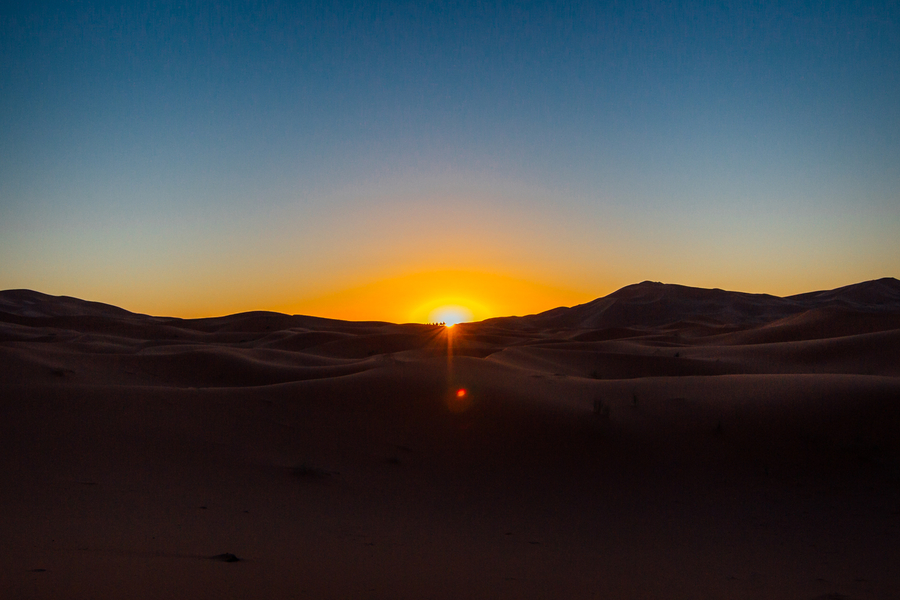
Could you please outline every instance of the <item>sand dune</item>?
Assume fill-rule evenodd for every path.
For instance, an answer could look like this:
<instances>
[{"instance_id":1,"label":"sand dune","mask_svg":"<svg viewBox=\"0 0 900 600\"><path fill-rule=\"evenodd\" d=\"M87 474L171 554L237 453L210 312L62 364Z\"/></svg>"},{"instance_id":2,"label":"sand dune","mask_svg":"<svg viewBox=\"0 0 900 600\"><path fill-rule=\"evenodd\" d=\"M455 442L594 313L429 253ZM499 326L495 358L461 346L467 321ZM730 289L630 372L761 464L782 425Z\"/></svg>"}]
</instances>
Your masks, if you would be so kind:
<instances>
[{"instance_id":1,"label":"sand dune","mask_svg":"<svg viewBox=\"0 0 900 600\"><path fill-rule=\"evenodd\" d=\"M260 312L193 320L141 315L106 305L23 290L0 291L0 546L0 597L21 598L806 598L888 599L900 597L900 336L900 281L885 279L785 298L644 282L582 306L445 328L426 325L352 322Z\"/></svg>"}]
</instances>

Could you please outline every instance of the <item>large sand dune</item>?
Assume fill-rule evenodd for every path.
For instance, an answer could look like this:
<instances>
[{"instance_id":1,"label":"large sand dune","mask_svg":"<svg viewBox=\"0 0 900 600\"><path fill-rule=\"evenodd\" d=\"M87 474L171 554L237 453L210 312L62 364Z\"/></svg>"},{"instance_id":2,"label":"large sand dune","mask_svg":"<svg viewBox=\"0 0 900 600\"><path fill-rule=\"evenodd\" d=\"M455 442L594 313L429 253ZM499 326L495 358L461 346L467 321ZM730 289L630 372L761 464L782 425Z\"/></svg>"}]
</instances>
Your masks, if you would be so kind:
<instances>
[{"instance_id":1,"label":"large sand dune","mask_svg":"<svg viewBox=\"0 0 900 600\"><path fill-rule=\"evenodd\" d=\"M885 279L832 290L782 298L644 282L578 307L453 327L344 321L260 312L193 320L138 315L112 306L20 290L0 294L0 598L582 598L891 599L900 593L900 281Z\"/></svg>"}]
</instances>

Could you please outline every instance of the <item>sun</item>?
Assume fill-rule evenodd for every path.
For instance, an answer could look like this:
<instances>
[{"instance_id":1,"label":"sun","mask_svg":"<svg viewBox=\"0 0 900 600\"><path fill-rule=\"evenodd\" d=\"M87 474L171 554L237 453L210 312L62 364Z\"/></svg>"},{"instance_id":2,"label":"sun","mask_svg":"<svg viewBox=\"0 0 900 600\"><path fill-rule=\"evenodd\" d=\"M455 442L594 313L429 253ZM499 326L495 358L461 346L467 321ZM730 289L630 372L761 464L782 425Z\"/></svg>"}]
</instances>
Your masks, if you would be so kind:
<instances>
[{"instance_id":1,"label":"sun","mask_svg":"<svg viewBox=\"0 0 900 600\"><path fill-rule=\"evenodd\" d=\"M447 326L451 327L459 323L468 322L473 320L473 314L471 310L466 307L459 305L443 305L436 308L429 313L429 322L438 323L443 323Z\"/></svg>"}]
</instances>

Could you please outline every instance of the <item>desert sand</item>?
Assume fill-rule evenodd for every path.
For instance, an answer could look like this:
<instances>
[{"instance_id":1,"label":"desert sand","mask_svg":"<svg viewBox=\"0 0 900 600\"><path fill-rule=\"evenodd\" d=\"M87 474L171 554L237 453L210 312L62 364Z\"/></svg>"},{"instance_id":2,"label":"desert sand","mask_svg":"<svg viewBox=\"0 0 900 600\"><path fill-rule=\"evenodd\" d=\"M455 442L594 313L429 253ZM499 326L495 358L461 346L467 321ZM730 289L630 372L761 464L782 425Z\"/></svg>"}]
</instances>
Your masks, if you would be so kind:
<instances>
[{"instance_id":1,"label":"desert sand","mask_svg":"<svg viewBox=\"0 0 900 600\"><path fill-rule=\"evenodd\" d=\"M784 298L644 282L578 307L454 326L351 322L259 312L195 320L138 315L116 307L18 289L0 295L0 598L234 598L497 599L501 598L900 599L900 281L882 280Z\"/></svg>"}]
</instances>

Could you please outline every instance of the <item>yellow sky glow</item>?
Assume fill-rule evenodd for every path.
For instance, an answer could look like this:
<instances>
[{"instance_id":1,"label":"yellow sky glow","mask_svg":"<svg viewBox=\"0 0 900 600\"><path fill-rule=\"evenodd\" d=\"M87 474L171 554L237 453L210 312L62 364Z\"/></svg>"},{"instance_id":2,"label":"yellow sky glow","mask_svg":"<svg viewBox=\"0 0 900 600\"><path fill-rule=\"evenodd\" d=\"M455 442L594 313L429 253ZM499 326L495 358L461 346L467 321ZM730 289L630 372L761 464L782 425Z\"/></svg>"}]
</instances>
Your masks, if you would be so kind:
<instances>
[{"instance_id":1,"label":"yellow sky glow","mask_svg":"<svg viewBox=\"0 0 900 600\"><path fill-rule=\"evenodd\" d=\"M443 307L457 306L470 311L473 322L499 316L534 314L559 306L569 306L591 300L589 295L501 275L480 272L443 270L417 273L383 280L319 297L301 301L279 309L294 314L304 314L348 320L381 320L400 323L409 322L425 323L435 321L439 310Z\"/></svg>"}]
</instances>

